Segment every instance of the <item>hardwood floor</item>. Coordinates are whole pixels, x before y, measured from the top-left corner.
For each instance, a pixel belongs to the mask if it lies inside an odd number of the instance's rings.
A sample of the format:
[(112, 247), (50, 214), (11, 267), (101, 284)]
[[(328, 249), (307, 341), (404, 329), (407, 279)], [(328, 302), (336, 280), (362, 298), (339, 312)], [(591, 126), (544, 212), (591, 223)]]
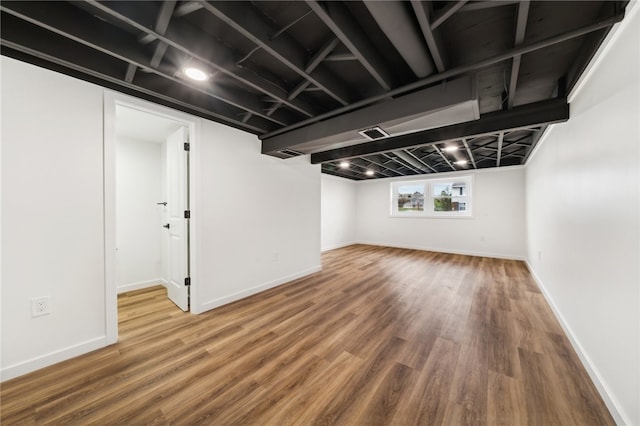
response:
[(281, 425), (285, 424), (396, 425), (613, 425), (612, 419), (544, 299), (522, 262), (359, 245), (324, 253), (322, 272), (197, 316), (181, 312), (168, 301), (162, 288), (132, 292), (119, 297), (120, 340), (117, 344), (1, 384), (1, 424), (146, 424)]

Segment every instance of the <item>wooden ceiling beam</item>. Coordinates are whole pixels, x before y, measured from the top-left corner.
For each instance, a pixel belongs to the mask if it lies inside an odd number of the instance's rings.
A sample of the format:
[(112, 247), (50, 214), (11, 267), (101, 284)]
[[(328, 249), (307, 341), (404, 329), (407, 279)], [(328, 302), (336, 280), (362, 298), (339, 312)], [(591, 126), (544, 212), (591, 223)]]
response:
[(159, 34), (146, 23), (143, 16), (135, 15), (135, 10), (126, 7), (125, 2), (112, 2), (105, 4), (92, 0), (86, 0), (87, 3), (117, 20), (141, 32), (153, 36), (189, 56), (256, 90), (282, 102), (290, 108), (308, 117), (315, 117), (315, 109), (300, 100), (288, 100), (286, 91), (273, 82), (268, 82), (253, 72), (236, 66), (233, 61), (234, 55), (231, 49), (189, 26), (176, 22), (168, 27), (165, 35)]
[(433, 74), (436, 68), (429, 54), (424, 48), (424, 42), (420, 33), (416, 31), (411, 10), (407, 8), (404, 2), (376, 1), (369, 1), (364, 4), (380, 28), (417, 77), (422, 78), (427, 76)]
[(441, 45), (436, 38), (436, 33), (431, 28), (428, 4), (419, 0), (411, 0), (411, 4), (417, 19), (424, 38), (427, 44), (437, 70), (440, 73), (444, 72), (447, 68), (444, 56), (443, 55), (439, 46)]
[[(527, 23), (530, 4), (529, 0), (519, 2), (516, 25), (516, 31), (514, 46), (516, 47), (523, 44)], [(512, 58), (512, 63), (508, 93), (508, 99), (507, 104), (508, 108), (512, 108), (513, 106), (515, 96), (521, 61), (521, 55), (517, 55)]]
[(327, 2), (326, 7), (315, 1), (311, 0), (307, 0), (307, 3), (314, 12), (359, 61), (362, 65), (384, 90), (388, 91), (396, 86), (395, 81), (390, 69), (384, 62), (371, 42), (363, 32), (344, 5), (338, 2)]
[(451, 1), (436, 15), (431, 23), (431, 29), (434, 30), (437, 28), (456, 12), (464, 6), (469, 0), (459, 0), (457, 1)]
[[(228, 104), (273, 122), (280, 126), (286, 126), (287, 122), (280, 117), (270, 117), (263, 113), (261, 104), (256, 97), (246, 92), (222, 87), (218, 87), (214, 90), (206, 85), (199, 85), (177, 77), (169, 69), (152, 65), (146, 57), (136, 49), (129, 38), (123, 35), (110, 32), (110, 24), (98, 20), (88, 21), (78, 12), (77, 16), (72, 16), (77, 10), (71, 7), (65, 17), (55, 13), (61, 6), (54, 3), (44, 3), (42, 7), (34, 8), (27, 2), (17, 2), (15, 3), (3, 3), (0, 7), (3, 12), (24, 20), (43, 29), (54, 33), (85, 46), (137, 67), (146, 69), (179, 86), (184, 86)], [(127, 67), (128, 74), (131, 67)], [(43, 44), (48, 42), (43, 40)]]
[(342, 105), (348, 105), (351, 99), (350, 91), (347, 86), (327, 69), (319, 66), (311, 74), (305, 71), (305, 59), (307, 54), (305, 50), (291, 39), (282, 36), (272, 40), (270, 36), (273, 32), (271, 26), (258, 15), (254, 8), (239, 2), (221, 2), (211, 3), (202, 1), (201, 3), (206, 11), (217, 17), (237, 31), (287, 67), (320, 88), (331, 97)]
[(491, 65), (505, 61), (514, 57), (538, 50), (612, 26), (623, 19), (624, 13), (620, 14), (553, 36), (544, 39), (539, 41), (517, 47), (483, 60), (470, 64), (459, 66), (400, 87), (381, 95), (373, 96), (351, 104), (313, 117), (260, 136), (264, 140), (285, 133), (298, 128), (366, 106), (393, 96), (397, 96), (410, 91), (460, 75), (477, 71)]

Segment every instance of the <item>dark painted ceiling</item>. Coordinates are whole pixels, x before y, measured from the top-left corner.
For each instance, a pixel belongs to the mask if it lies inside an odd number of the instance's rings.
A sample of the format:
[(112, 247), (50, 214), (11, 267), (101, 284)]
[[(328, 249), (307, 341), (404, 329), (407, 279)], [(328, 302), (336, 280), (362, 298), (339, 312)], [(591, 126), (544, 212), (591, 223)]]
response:
[[(338, 2), (304, 1), (211, 2), (199, 1), (85, 1), (63, 2), (1, 1), (1, 54), (32, 63), (257, 134), (263, 142), (262, 153), (283, 158), (310, 153), (313, 163), (322, 163), (323, 172), (357, 180), (523, 164), (547, 125), (569, 119), (566, 97), (612, 26), (623, 18), (627, 1), (356, 1)], [(194, 82), (183, 75), (185, 65), (199, 66), (210, 75), (207, 82)], [(390, 136), (369, 141), (357, 132), (378, 126)], [(349, 167), (339, 166), (346, 159)]]

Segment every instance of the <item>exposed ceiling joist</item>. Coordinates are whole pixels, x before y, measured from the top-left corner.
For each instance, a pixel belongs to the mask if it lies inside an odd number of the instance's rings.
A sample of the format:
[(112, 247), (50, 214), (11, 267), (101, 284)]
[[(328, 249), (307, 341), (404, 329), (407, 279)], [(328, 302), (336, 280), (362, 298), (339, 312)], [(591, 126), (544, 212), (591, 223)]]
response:
[(362, 157), (364, 160), (369, 162), (372, 164), (376, 165), (381, 168), (396, 174), (396, 175), (400, 176), (404, 176), (406, 175), (398, 171), (397, 170), (387, 166), (383, 163), (381, 163), (375, 160), (373, 160), (369, 157)]
[(393, 152), (396, 156), (403, 160), (412, 166), (417, 168), (423, 171), (429, 173), (437, 171), (425, 162), (420, 159), (414, 155), (409, 151), (398, 150)]
[(177, 17), (181, 17), (189, 14), (201, 9), (202, 5), (195, 1), (186, 1), (180, 6), (176, 9), (174, 15)]
[[(305, 72), (309, 73), (313, 71), (335, 48), (339, 43), (339, 39), (333, 37), (323, 45), (313, 56), (308, 62), (305, 67)], [(304, 79), (291, 91), (288, 97), (292, 99), (299, 95), (303, 91), (308, 88), (312, 83), (308, 80)]]
[(332, 54), (327, 56), (324, 60), (325, 61), (330, 62), (351, 61), (357, 61), (358, 57), (352, 54), (348, 53), (338, 53), (336, 54)]
[(431, 25), (431, 29), (434, 30), (446, 21), (450, 17), (456, 12), (464, 6), (469, 0), (458, 0), (456, 1), (451, 1), (435, 16)]
[[(164, 35), (169, 24), (176, 4), (176, 0), (171, 0), (169, 1), (163, 1), (160, 12), (159, 12), (155, 27), (155, 31), (160, 34)], [(160, 63), (166, 52), (168, 46), (165, 42), (161, 41), (156, 45), (155, 51), (151, 60), (150, 63), (152, 67), (157, 67)]]
[(339, 38), (333, 37), (325, 43), (313, 56), (308, 62), (305, 67), (305, 72), (312, 72), (337, 46), (340, 42)]
[(413, 18), (403, 2), (380, 1), (369, 1), (364, 3), (367, 8), (382, 30), (398, 52), (403, 58), (417, 77), (422, 78), (434, 73), (434, 65), (428, 55), (424, 50), (424, 43), (421, 39), (413, 24)]
[(404, 151), (417, 160), (422, 164), (423, 164), (432, 172), (437, 172), (437, 169), (434, 168), (431, 163), (415, 154), (417, 148), (411, 148)]
[(462, 141), (466, 151), (469, 157), (470, 162), (471, 162), (474, 169), (477, 169), (475, 159), (471, 150), (469, 146), (468, 142), (466, 138), (462, 138)]
[[(314, 108), (298, 100), (289, 101), (285, 90), (272, 82), (267, 82), (256, 74), (248, 70), (237, 67), (233, 61), (234, 53), (225, 45), (182, 23), (175, 23), (168, 28), (165, 35), (161, 35), (146, 25), (143, 16), (129, 16), (134, 13), (129, 9), (121, 7), (125, 2), (110, 2), (108, 6), (93, 0), (85, 1), (99, 10), (139, 31), (153, 36), (187, 55), (200, 61), (252, 88), (281, 101), (292, 109), (310, 117), (314, 116), (315, 112)], [(200, 44), (194, 45), (190, 40), (201, 40)]]
[(55, 65), (52, 69), (98, 84), (133, 95), (202, 117), (225, 123), (240, 129), (249, 129), (257, 133), (264, 132), (263, 128), (245, 124), (238, 120), (232, 118), (232, 114), (224, 112), (219, 113), (204, 104), (200, 104), (190, 99), (183, 99), (175, 93), (167, 93), (167, 91), (154, 90), (128, 83), (116, 77), (83, 66), (71, 61), (61, 58), (59, 54), (55, 56), (26, 47), (22, 44), (7, 39), (3, 36), (0, 40), (3, 46), (13, 51), (3, 50), (3, 54), (22, 60), (27, 60), (32, 57), (38, 59), (29, 61), (42, 66), (45, 61)]
[[(598, 48), (605, 39), (608, 31), (602, 30), (591, 33), (586, 36), (579, 52), (566, 74), (566, 85), (565, 89), (567, 94), (571, 92), (594, 55)], [(600, 11), (599, 16), (624, 13), (620, 11), (619, 3), (612, 1), (604, 3)]]
[[(278, 148), (268, 154), (284, 159), (303, 155), (341, 157), (322, 162), (321, 171), (356, 180), (510, 166), (526, 162), (554, 114), (561, 121), (563, 99), (577, 82), (613, 24), (622, 20), (630, 0), (578, 0), (574, 2), (453, 0), (316, 1), (294, 2), (287, 1), (121, 0), (32, 1), (6, 0), (0, 4), (0, 54), (257, 134), (263, 142), (263, 149)], [(435, 98), (431, 90), (452, 86), (464, 79), (476, 81), (467, 100), (432, 109), (419, 107)], [(185, 67), (199, 68), (210, 78), (200, 83), (186, 78)], [(352, 168), (344, 170), (339, 161), (348, 158)], [(415, 109), (406, 100), (416, 95)], [(447, 93), (435, 97), (447, 100)]]
[(343, 178), (354, 179), (354, 178), (358, 178), (360, 177), (353, 172), (348, 170), (345, 171), (339, 168), (331, 168), (323, 167), (322, 172), (324, 173)]
[(267, 23), (250, 7), (241, 8), (232, 2), (218, 2), (214, 4), (202, 1), (201, 3), (205, 10), (222, 20), (286, 66), (318, 87), (322, 88), (328, 95), (343, 105), (348, 105), (351, 99), (348, 88), (325, 68), (319, 66), (311, 73), (305, 72), (305, 63), (306, 53), (303, 48), (287, 37), (280, 37), (272, 40), (270, 36), (273, 32), (271, 26)]
[(307, 3), (314, 12), (329, 28), (336, 36), (357, 58), (364, 67), (386, 92), (396, 86), (394, 77), (391, 72), (367, 37), (363, 34), (361, 29), (351, 16), (350, 13), (343, 4), (336, 2), (330, 2), (326, 3), (326, 7), (315, 1), (311, 0), (307, 0)]
[(479, 120), (403, 135), (392, 137), (352, 146), (311, 154), (311, 162), (315, 164), (330, 161), (404, 149), (411, 147), (426, 145), (431, 145), (445, 141), (486, 134), (554, 123), (563, 122), (569, 119), (569, 104), (564, 99), (554, 99), (517, 107), (510, 110), (497, 111), (482, 115)]
[(486, 9), (498, 7), (507, 6), (519, 3), (521, 0), (501, 0), (497, 1), (493, 0), (489, 0), (485, 1), (472, 1), (467, 3), (459, 9), (459, 12), (467, 12)]
[(431, 28), (428, 4), (420, 0), (411, 0), (411, 4), (417, 19), (424, 38), (432, 57), (437, 70), (440, 73), (444, 72), (446, 68), (446, 61), (440, 48), (441, 44), (435, 32)]
[[(529, 0), (524, 0), (519, 3), (516, 24), (516, 33), (514, 46), (519, 46), (524, 40), (527, 23), (530, 4)], [(508, 109), (513, 107), (521, 61), (521, 55), (513, 56), (508, 94)]]
[(128, 83), (132, 83), (132, 82), (134, 78), (137, 67), (134, 63), (129, 63), (127, 67), (127, 70), (125, 74), (125, 81)]
[(394, 89), (382, 95), (373, 96), (340, 108), (324, 113), (261, 136), (263, 140), (304, 126), (360, 108), (385, 99), (391, 96), (395, 96), (466, 73), (470, 73), (489, 66), (512, 58), (518, 55), (522, 55), (591, 33), (612, 26), (623, 19), (624, 13), (620, 14), (600, 20), (600, 21), (541, 40), (517, 47), (472, 64), (459, 66)]
[[(305, 72), (310, 73), (332, 52), (339, 43), (337, 38), (333, 37), (318, 50), (308, 62), (305, 67)], [(302, 79), (288, 95), (286, 99), (293, 100), (301, 93), (308, 88), (311, 83), (308, 79)], [(280, 101), (277, 105), (271, 108), (273, 112), (283, 104)]]
[(436, 145), (434, 144), (433, 146), (434, 150), (438, 153), (446, 164), (454, 171), (456, 171), (456, 168), (444, 154), (440, 148)]
[(398, 157), (397, 156), (393, 157), (391, 156), (387, 153), (382, 153), (381, 155), (389, 160), (398, 164), (409, 171), (413, 174), (421, 174), (421, 169), (418, 167), (414, 166), (409, 163), (403, 161)]
[[(29, 3), (18, 2), (9, 4), (5, 3), (0, 7), (2, 11), (41, 27), (81, 44), (126, 62), (131, 65), (149, 70), (164, 78), (202, 93), (271, 121), (284, 126), (286, 122), (281, 119), (270, 117), (263, 113), (262, 106), (257, 99), (246, 93), (227, 88), (219, 87), (214, 90), (203, 85), (198, 85), (176, 77), (168, 70), (154, 66), (131, 44), (131, 40), (111, 34), (109, 37), (105, 37), (107, 24), (98, 20), (94, 22), (78, 19), (66, 19), (46, 8), (38, 8), (34, 10), (29, 10)], [(55, 6), (55, 3), (45, 3), (45, 5)]]
[(505, 132), (500, 132), (498, 139), (497, 158), (496, 162), (496, 166), (499, 167), (500, 165), (501, 158), (502, 154), (503, 146)]
[(385, 169), (375, 165), (363, 158), (361, 159), (351, 161), (351, 164), (355, 164), (359, 169), (364, 170), (364, 175), (368, 177), (367, 172), (373, 172), (374, 174), (378, 174), (387, 177), (395, 177), (395, 175), (390, 173)]
[(306, 17), (312, 13), (312, 11), (308, 11), (303, 14), (286, 25), (279, 30), (270, 37), (271, 40), (275, 39), (275, 38), (284, 33), (295, 25), (301, 21)]

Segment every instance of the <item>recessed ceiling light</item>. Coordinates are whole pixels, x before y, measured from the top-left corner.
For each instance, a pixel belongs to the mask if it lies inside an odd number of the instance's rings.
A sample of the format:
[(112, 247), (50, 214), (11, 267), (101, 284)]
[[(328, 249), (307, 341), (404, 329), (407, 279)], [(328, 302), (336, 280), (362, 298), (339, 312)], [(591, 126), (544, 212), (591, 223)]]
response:
[(458, 150), (458, 146), (452, 145), (448, 146), (445, 146), (443, 149), (443, 151), (448, 152), (453, 152)]
[(203, 71), (197, 68), (192, 67), (188, 67), (183, 70), (183, 71), (185, 75), (191, 79), (198, 81), (205, 81), (208, 79), (208, 75)]
[(349, 168), (349, 162), (345, 161), (341, 161), (343, 162), (340, 162), (339, 166), (344, 169)]
[(460, 160), (455, 162), (454, 163), (454, 164), (459, 165), (465, 165), (469, 162), (466, 160)]
[(364, 173), (368, 176), (372, 176), (374, 175), (374, 171), (372, 170), (368, 170)]

